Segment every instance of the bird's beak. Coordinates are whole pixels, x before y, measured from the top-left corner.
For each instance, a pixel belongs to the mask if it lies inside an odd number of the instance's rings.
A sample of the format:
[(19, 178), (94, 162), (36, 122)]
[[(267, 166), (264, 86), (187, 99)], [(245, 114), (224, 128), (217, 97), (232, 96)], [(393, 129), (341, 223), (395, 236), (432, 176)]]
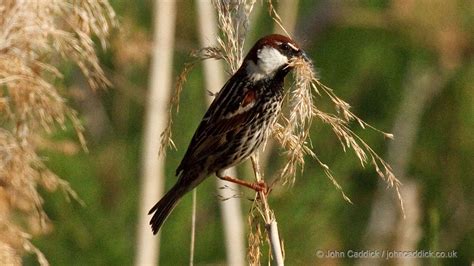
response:
[(302, 58), (307, 62), (312, 64), (312, 60), (308, 57), (305, 51), (301, 50), (301, 56), (300, 54), (301, 58)]
[(308, 56), (305, 51), (301, 50), (299, 52), (299, 57), (303, 59), (310, 65), (313, 66), (313, 62), (312, 61)]

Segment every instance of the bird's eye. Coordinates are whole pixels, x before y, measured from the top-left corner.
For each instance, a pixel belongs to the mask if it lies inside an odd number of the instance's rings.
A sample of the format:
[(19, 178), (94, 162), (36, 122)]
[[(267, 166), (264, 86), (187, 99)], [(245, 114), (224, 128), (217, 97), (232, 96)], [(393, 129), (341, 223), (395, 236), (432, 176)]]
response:
[(289, 51), (298, 51), (299, 49), (293, 45), (289, 43), (282, 43), (282, 49)]

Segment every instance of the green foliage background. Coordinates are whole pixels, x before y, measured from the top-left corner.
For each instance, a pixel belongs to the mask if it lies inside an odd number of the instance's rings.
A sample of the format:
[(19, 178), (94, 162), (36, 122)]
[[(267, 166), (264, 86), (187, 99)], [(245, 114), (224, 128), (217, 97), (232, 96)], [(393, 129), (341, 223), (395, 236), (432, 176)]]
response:
[[(149, 74), (152, 10), (152, 1), (112, 1), (121, 22), (109, 50), (101, 55), (103, 64), (114, 85), (107, 91), (88, 93), (76, 69), (69, 69), (64, 84), (76, 88), (63, 92), (70, 95), (70, 103), (82, 114), (87, 130), (90, 153), (78, 152), (67, 156), (54, 149), (45, 149), (43, 153), (51, 170), (68, 180), (86, 204), (84, 208), (76, 202), (68, 203), (61, 193), (44, 193), (45, 209), (55, 226), (50, 234), (35, 238), (34, 242), (45, 254), (52, 265), (129, 265), (133, 263), (140, 179), (140, 163), (144, 110)], [(391, 7), (391, 1), (362, 1), (340, 4), (346, 8), (330, 11), (337, 19), (328, 19), (327, 24), (311, 27), (307, 25), (316, 11), (329, 1), (300, 0), (297, 36), (314, 62), (322, 80), (352, 105), (355, 113), (378, 128), (390, 132), (401, 103), (409, 67), (443, 69), (442, 56), (434, 43), (427, 36), (429, 31), (413, 22), (401, 23), (384, 16)], [(453, 1), (466, 44), (451, 49), (463, 49), (449, 79), (428, 105), (423, 115), (407, 173), (409, 179), (416, 180), (421, 187), (420, 196), (422, 237), (418, 249), (458, 250), (458, 259), (435, 261), (440, 264), (467, 265), (474, 259), (474, 230), (473, 146), (474, 112), (473, 10), (470, 1)], [(364, 248), (362, 241), (366, 229), (378, 179), (373, 169), (362, 169), (351, 153), (344, 153), (330, 130), (319, 123), (314, 123), (312, 138), (316, 152), (330, 166), (354, 205), (345, 202), (317, 164), (307, 160), (304, 175), (298, 177), (294, 186), (274, 193), (269, 199), (278, 219), (289, 265), (319, 263), (315, 255), (316, 250), (360, 250)], [(197, 241), (195, 261), (200, 264), (225, 263), (225, 253), (214, 178), (210, 177), (198, 189)], [(178, 151), (170, 150), (166, 162), (167, 188), (175, 182), (174, 172), (205, 110), (202, 74), (200, 66), (191, 73), (184, 91), (180, 111), (173, 129)], [(166, 265), (183, 265), (188, 263), (191, 197), (187, 196), (167, 221), (162, 231), (161, 264)], [(181, 70), (189, 52), (199, 47), (194, 1), (178, 1), (178, 13), (174, 76)], [(253, 25), (246, 45), (251, 45), (259, 37), (272, 32), (272, 21), (262, 7)], [(386, 152), (388, 140), (372, 132), (357, 132), (383, 156)], [(76, 138), (72, 128), (52, 139), (65, 141)], [(439, 0), (424, 6), (428, 17), (438, 9)], [(273, 169), (282, 159), (276, 151), (269, 169)], [(445, 236), (460, 233), (454, 242), (446, 243)], [(243, 213), (247, 214), (251, 203), (243, 199)], [(362, 10), (379, 17), (380, 21), (363, 16)], [(86, 99), (77, 99), (75, 89), (86, 93)], [(248, 175), (247, 165), (240, 168), (240, 175)], [(345, 259), (336, 264), (353, 264), (355, 260)], [(459, 226), (454, 218), (460, 215), (465, 222)], [(95, 102), (91, 111), (84, 102)], [(31, 256), (26, 264), (36, 264)]]

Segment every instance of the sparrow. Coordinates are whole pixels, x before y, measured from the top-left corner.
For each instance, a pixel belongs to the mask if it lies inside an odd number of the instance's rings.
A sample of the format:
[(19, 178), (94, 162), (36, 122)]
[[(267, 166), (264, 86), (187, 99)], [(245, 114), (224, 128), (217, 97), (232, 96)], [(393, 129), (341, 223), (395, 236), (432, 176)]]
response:
[(176, 171), (177, 182), (148, 213), (153, 215), (150, 223), (154, 235), (158, 232), (163, 223), (183, 196), (201, 183), (205, 178), (214, 173), (218, 178), (239, 184), (260, 191), (265, 189), (265, 184), (253, 183), (224, 175), (225, 169), (235, 166), (249, 158), (266, 140), (269, 135), (281, 109), (284, 92), (284, 78), (293, 68), (289, 64), (290, 60), (296, 57), (300, 57), (309, 60), (303, 50), (289, 37), (273, 34), (264, 37), (258, 40), (245, 57), (241, 66), (217, 94), (194, 134), (187, 150)]

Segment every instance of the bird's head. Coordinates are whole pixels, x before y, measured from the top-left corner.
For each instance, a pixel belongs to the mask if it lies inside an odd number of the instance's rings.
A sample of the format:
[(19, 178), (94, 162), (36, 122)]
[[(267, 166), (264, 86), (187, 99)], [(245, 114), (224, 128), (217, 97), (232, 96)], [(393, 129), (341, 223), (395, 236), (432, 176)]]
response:
[(291, 39), (285, 36), (276, 34), (272, 34), (264, 37), (257, 41), (255, 45), (251, 49), (244, 60), (244, 67), (248, 75), (254, 80), (258, 80), (272, 78), (278, 74), (285, 76), (291, 69), (289, 65), (290, 60), (295, 57), (300, 57), (310, 62), (303, 50)]

